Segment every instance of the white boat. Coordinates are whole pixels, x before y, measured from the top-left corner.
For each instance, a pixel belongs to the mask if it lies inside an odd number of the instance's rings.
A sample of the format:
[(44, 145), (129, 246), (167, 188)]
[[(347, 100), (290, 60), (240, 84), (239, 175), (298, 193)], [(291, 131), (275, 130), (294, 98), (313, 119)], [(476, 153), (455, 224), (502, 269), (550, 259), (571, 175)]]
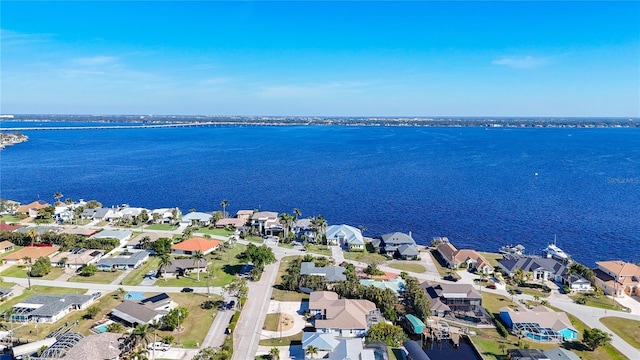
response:
[(556, 246), (556, 240), (554, 236), (554, 242), (553, 244), (549, 244), (547, 247), (542, 250), (543, 254), (548, 258), (552, 258), (563, 261), (564, 260), (568, 260), (570, 259), (569, 255), (564, 252), (563, 250)]

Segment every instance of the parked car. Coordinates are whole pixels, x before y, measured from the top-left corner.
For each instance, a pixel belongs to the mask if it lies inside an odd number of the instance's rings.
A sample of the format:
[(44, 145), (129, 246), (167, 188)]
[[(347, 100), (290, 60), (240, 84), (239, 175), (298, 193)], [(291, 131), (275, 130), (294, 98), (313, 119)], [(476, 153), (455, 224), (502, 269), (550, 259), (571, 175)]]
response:
[(233, 300), (231, 300), (227, 305), (227, 309), (233, 309), (235, 305), (235, 301)]
[(492, 285), (487, 285), (487, 288), (490, 289), (497, 289), (496, 285), (494, 284), (490, 284)]
[(166, 351), (170, 349), (170, 345), (162, 342), (154, 342), (149, 344), (148, 343), (147, 349), (150, 350), (155, 350)]
[(228, 335), (232, 333), (230, 332), (232, 332), (230, 328), (227, 327), (224, 332), (224, 333)]
[(94, 292), (96, 293), (92, 293), (91, 296), (92, 296), (94, 300), (100, 298), (98, 297), (102, 296), (102, 293), (100, 292)]
[(522, 290), (516, 289), (515, 288), (514, 292), (519, 295), (520, 294), (522, 294)]
[(186, 287), (182, 289), (181, 292), (186, 293), (190, 293), (194, 292), (194, 289), (192, 288)]

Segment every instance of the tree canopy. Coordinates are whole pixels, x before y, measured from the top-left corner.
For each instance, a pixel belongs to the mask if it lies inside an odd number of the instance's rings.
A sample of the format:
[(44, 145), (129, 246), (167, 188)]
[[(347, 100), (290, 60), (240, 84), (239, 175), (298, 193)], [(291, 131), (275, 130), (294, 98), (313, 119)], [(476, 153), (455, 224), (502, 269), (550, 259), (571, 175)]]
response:
[(596, 328), (592, 329), (585, 329), (583, 333), (583, 338), (582, 342), (592, 351), (601, 346), (604, 346), (608, 344), (613, 340), (610, 334)]
[(401, 327), (384, 322), (380, 322), (371, 326), (366, 335), (367, 340), (372, 341), (381, 341), (386, 343), (390, 347), (395, 347), (400, 346), (401, 342), (407, 338), (406, 335)]
[(257, 267), (262, 269), (267, 264), (275, 263), (276, 259), (273, 252), (271, 248), (265, 245), (258, 247), (253, 244), (249, 244), (244, 252), (237, 255), (237, 258), (242, 261), (251, 262)]

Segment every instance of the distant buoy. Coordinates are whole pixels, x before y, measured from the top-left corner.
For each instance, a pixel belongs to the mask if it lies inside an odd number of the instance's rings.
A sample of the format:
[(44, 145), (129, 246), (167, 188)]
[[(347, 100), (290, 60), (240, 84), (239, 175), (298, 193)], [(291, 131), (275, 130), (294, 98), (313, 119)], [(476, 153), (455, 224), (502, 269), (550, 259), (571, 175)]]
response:
[(535, 176), (538, 176), (538, 173), (536, 171)]

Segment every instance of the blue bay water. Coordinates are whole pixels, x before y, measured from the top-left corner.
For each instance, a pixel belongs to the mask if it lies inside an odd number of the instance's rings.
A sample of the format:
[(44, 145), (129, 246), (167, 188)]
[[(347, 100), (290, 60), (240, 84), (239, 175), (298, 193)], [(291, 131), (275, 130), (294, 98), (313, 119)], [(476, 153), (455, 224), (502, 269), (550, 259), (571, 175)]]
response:
[[(304, 217), (323, 214), (330, 224), (344, 223), (366, 227), (365, 236), (374, 236), (393, 231), (412, 232), (418, 243), (427, 244), (433, 236), (447, 236), (456, 246), (496, 252), (500, 245), (522, 243), (529, 253), (537, 253), (557, 235), (558, 245), (577, 259), (590, 265), (601, 259), (640, 260), (640, 129), (476, 128), (300, 126), (250, 127), (224, 127), (24, 132), (30, 137), (28, 142), (10, 147), (0, 152), (0, 197), (27, 203), (39, 197), (52, 202), (54, 193), (60, 191), (67, 197), (99, 200), (107, 206), (125, 203), (148, 208), (178, 206), (184, 211), (193, 208), (202, 211), (220, 210), (220, 200), (228, 199), (230, 211), (253, 208), (291, 213), (293, 208), (301, 208)], [(16, 124), (4, 122), (3, 128)]]

